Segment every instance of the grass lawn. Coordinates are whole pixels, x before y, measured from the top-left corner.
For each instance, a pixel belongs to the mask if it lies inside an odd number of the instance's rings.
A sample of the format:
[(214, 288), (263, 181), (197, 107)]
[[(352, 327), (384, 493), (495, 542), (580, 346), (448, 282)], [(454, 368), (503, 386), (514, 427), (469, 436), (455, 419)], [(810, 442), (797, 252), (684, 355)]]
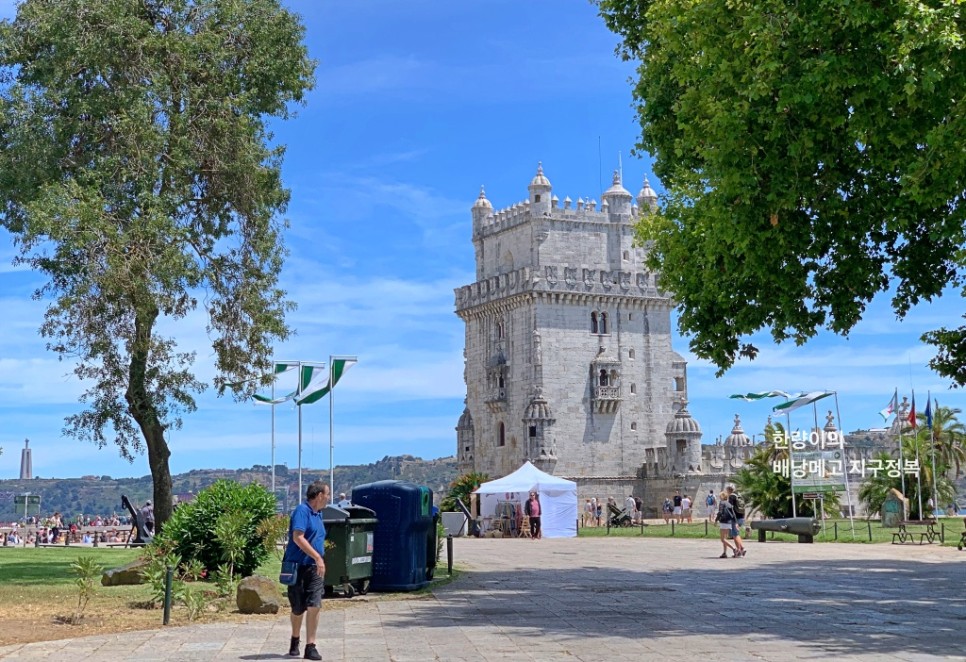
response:
[[(690, 524), (651, 524), (643, 528), (643, 534), (640, 526), (618, 528), (594, 527), (583, 527), (578, 530), (578, 537), (604, 537), (608, 536), (635, 537), (669, 537), (717, 539), (719, 535), (716, 524), (701, 521)], [(815, 542), (864, 543), (891, 543), (896, 529), (882, 527), (878, 521), (867, 521), (863, 519), (856, 519), (854, 523), (855, 533), (853, 538), (851, 521), (844, 519), (830, 520), (825, 520), (825, 527), (815, 538)], [(962, 517), (940, 519), (937, 528), (945, 527), (945, 546), (955, 546), (959, 543), (963, 525)], [(797, 536), (788, 534), (768, 533), (767, 540), (797, 542)], [(918, 543), (920, 533), (926, 532), (925, 526), (910, 525), (907, 530), (914, 535)], [(752, 530), (750, 540), (757, 540), (758, 532)]]
[[(149, 600), (151, 592), (146, 585), (104, 587), (98, 581), (95, 586), (96, 591), (86, 608), (82, 622), (76, 625), (63, 624), (60, 619), (71, 615), (76, 607), (78, 593), (70, 566), (79, 556), (92, 556), (106, 569), (120, 566), (135, 560), (140, 551), (120, 548), (85, 548), (35, 547), (0, 548), (0, 645), (76, 637), (101, 633), (160, 628), (164, 611), (136, 606)], [(204, 622), (221, 620), (240, 616), (232, 610), (221, 612), (207, 611), (199, 620)], [(273, 554), (258, 573), (277, 577), (281, 563)], [(189, 622), (183, 606), (172, 606), (171, 625), (183, 625)], [(210, 589), (211, 585), (195, 584), (193, 590)], [(244, 615), (244, 618), (275, 618), (275, 616)]]
[[(0, 547), (0, 645), (80, 637), (88, 635), (162, 628), (163, 609), (146, 609), (138, 605), (151, 599), (151, 591), (147, 585), (104, 587), (97, 581), (95, 595), (90, 601), (79, 624), (71, 625), (62, 622), (62, 618), (71, 616), (76, 606), (78, 593), (70, 566), (79, 556), (91, 556), (106, 569), (120, 566), (135, 560), (141, 552), (123, 548)], [(232, 598), (227, 609), (217, 611), (212, 607), (194, 622), (236, 621), (249, 622), (255, 619), (277, 619), (287, 611), (287, 603), (282, 592), (282, 612), (278, 615), (250, 615), (237, 612)], [(364, 600), (424, 599), (431, 591), (456, 579), (459, 573), (455, 568), (452, 577), (446, 576), (445, 554), (431, 585), (425, 589), (411, 593), (368, 594)], [(278, 577), (281, 564), (279, 557), (273, 553), (255, 573), (272, 578)], [(170, 625), (185, 625), (189, 623), (185, 607), (173, 605)], [(323, 601), (323, 610), (344, 609), (352, 604), (353, 600), (334, 598)], [(211, 583), (191, 583), (190, 589), (214, 591)]]

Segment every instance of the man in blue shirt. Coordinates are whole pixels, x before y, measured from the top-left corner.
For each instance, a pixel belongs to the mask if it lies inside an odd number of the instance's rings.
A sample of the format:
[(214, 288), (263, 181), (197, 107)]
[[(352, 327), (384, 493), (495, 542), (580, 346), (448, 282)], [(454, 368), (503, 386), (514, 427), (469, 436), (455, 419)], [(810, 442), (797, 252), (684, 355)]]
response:
[(303, 616), (307, 611), (305, 659), (322, 660), (315, 643), (324, 588), (325, 565), (324, 560), (325, 529), (321, 512), (330, 501), (329, 485), (316, 480), (306, 489), (306, 500), (295, 508), (291, 516), (288, 541), (283, 560), (296, 562), (298, 566), (297, 582), (287, 588), (287, 593), (292, 612), (291, 617), (292, 631), (289, 656), (298, 656)]

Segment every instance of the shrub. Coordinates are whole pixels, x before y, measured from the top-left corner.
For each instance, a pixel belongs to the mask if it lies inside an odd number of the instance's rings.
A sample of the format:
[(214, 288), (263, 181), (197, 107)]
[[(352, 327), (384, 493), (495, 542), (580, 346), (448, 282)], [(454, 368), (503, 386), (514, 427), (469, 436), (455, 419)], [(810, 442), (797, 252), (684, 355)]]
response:
[(209, 487), (199, 492), (194, 501), (179, 506), (165, 525), (159, 537), (171, 543), (175, 552), (186, 562), (196, 559), (200, 561), (209, 575), (224, 562), (227, 552), (215, 531), (219, 521), (224, 522), (223, 516), (229, 513), (237, 513), (241, 521), (238, 525), (239, 534), (244, 541), (241, 553), (235, 558), (234, 570), (242, 577), (251, 575), (269, 555), (258, 528), (262, 521), (275, 515), (275, 497), (266, 488), (256, 483), (244, 485), (228, 480), (219, 480)]
[(443, 512), (451, 512), (459, 510), (455, 500), (460, 499), (468, 508), (469, 504), (469, 495), (483, 483), (488, 480), (488, 474), (477, 472), (471, 472), (458, 477), (451, 483), (449, 494), (443, 498), (440, 504), (440, 510)]

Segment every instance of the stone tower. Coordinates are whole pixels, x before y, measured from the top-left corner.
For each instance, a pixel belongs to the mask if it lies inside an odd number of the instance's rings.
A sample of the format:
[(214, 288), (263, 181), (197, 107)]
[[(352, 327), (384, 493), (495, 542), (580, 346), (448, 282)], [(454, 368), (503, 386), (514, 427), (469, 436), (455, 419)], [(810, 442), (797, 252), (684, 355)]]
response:
[(21, 453), (20, 474), (20, 480), (29, 480), (33, 478), (32, 471), (32, 463), (31, 450), (29, 447), (29, 439), (25, 439), (25, 446)]
[(645, 179), (636, 204), (616, 172), (598, 210), (596, 201), (578, 198), (575, 208), (569, 196), (561, 204), (540, 165), (524, 200), (496, 212), (482, 189), (472, 209), (472, 238), (475, 250), (476, 282), (455, 290), (455, 311), (465, 323), (464, 375), (467, 403), (456, 428), (459, 471), (482, 471), (494, 478), (512, 472), (528, 459), (545, 471), (576, 478), (637, 476), (645, 463), (665, 459), (667, 426), (686, 400), (686, 363), (671, 347), (670, 299), (660, 291), (657, 276), (644, 269), (645, 249), (634, 245), (634, 223), (656, 210), (657, 197)]

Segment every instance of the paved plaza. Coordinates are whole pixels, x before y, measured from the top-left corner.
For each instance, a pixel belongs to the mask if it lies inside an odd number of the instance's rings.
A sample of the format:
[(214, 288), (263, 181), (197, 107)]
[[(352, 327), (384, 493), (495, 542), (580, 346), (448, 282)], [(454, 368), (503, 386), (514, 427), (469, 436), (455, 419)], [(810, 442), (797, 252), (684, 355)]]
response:
[[(718, 559), (720, 546), (712, 541), (647, 538), (587, 538), (543, 541), (456, 539), (456, 563), (467, 570), (458, 580), (427, 595), (398, 600), (359, 598), (340, 600), (344, 608), (324, 611), (318, 646), (325, 660), (368, 661), (561, 661), (722, 660), (966, 660), (966, 552), (935, 546), (749, 543), (745, 559)], [(193, 626), (0, 647), (0, 657), (10, 660), (284, 660), (289, 636), (287, 615), (276, 619)]]

